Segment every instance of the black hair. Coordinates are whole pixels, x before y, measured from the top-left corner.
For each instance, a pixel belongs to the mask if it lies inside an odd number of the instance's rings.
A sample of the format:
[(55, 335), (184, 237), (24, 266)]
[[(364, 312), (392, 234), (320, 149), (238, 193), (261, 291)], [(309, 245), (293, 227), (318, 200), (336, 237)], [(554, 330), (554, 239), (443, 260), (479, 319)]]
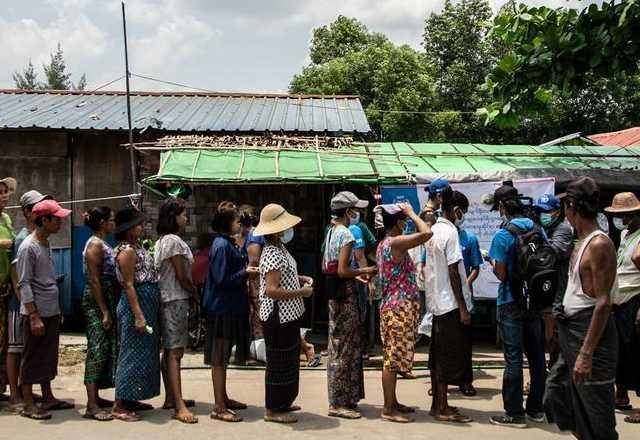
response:
[(50, 214), (41, 216), (35, 218), (34, 222), (37, 227), (42, 227), (44, 224), (44, 220), (45, 218), (49, 220), (50, 221), (52, 220), (54, 216)]
[(578, 214), (583, 218), (592, 220), (597, 218), (598, 212), (598, 202), (597, 198), (577, 200), (577, 199), (571, 197), (567, 197), (567, 201), (573, 206)]
[(440, 192), (442, 201), (441, 207), (444, 212), (456, 206), (454, 199), (454, 191), (451, 186), (447, 186)]
[(232, 223), (239, 217), (239, 213), (238, 209), (234, 203), (227, 201), (222, 201), (217, 207), (212, 220), (211, 227), (216, 232), (221, 233), (230, 232)]
[(464, 211), (467, 211), (469, 207), (469, 201), (467, 197), (462, 192), (458, 191), (453, 191), (452, 199), (452, 205), (458, 207)]
[(180, 229), (176, 217), (186, 210), (185, 202), (183, 199), (171, 197), (165, 200), (159, 208), (159, 216), (156, 230), (158, 235), (177, 234)]
[(84, 214), (84, 224), (88, 227), (94, 231), (99, 231), (102, 222), (108, 222), (112, 212), (111, 208), (105, 206), (97, 207), (91, 208), (88, 212)]
[(403, 212), (399, 212), (395, 214), (390, 214), (383, 210), (382, 211), (382, 217), (384, 229), (387, 231), (391, 230), (395, 226), (399, 220), (404, 220), (408, 217)]
[(522, 215), (524, 212), (524, 207), (522, 203), (519, 199), (509, 199), (501, 202), (507, 216), (513, 217), (518, 215)]
[(244, 204), (239, 207), (240, 221), (241, 225), (245, 227), (256, 227), (259, 220), (256, 214), (255, 208), (251, 205), (247, 204)]

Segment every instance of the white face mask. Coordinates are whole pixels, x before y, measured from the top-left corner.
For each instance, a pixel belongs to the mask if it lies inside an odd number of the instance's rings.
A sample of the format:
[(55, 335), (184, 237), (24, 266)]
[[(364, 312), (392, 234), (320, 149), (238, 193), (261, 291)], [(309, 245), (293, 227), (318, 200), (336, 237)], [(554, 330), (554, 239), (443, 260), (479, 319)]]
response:
[(458, 228), (462, 228), (465, 222), (465, 217), (464, 213), (463, 213), (460, 218), (455, 217), (455, 221), (454, 223)]
[(350, 221), (350, 225), (356, 225), (360, 223), (360, 214), (359, 212), (355, 212), (356, 215), (354, 217), (350, 217), (349, 219)]
[(613, 219), (613, 223), (617, 230), (623, 231), (629, 227), (623, 223), (623, 219), (619, 217), (614, 217)]
[(291, 242), (294, 236), (294, 232), (293, 228), (288, 228), (290, 229), (285, 230), (282, 235), (281, 238), (281, 242), (285, 244)]

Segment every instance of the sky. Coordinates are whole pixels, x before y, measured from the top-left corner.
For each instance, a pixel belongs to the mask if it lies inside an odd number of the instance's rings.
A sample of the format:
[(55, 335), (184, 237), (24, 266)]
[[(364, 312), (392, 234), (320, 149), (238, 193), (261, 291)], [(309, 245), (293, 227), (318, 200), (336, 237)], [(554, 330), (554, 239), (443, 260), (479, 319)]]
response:
[[(358, 18), (371, 30), (385, 33), (393, 42), (419, 48), (425, 17), (440, 10), (445, 0), (127, 0), (126, 5), (130, 66), (133, 73), (214, 91), (257, 92), (286, 92), (290, 79), (309, 63), (308, 50), (313, 28), (329, 23), (341, 14)], [(0, 88), (14, 88), (12, 73), (23, 69), (30, 58), (43, 80), (42, 65), (60, 41), (72, 80), (77, 81), (84, 72), (88, 81), (87, 90), (93, 90), (124, 75), (124, 59), (121, 12), (121, 2), (114, 0), (0, 0), (0, 67)], [(131, 90), (161, 91), (186, 89), (132, 77)], [(528, 0), (527, 4), (536, 5), (582, 7), (590, 0)], [(119, 80), (104, 89), (124, 90), (124, 80)], [(491, 0), (492, 7), (496, 10), (507, 0)]]

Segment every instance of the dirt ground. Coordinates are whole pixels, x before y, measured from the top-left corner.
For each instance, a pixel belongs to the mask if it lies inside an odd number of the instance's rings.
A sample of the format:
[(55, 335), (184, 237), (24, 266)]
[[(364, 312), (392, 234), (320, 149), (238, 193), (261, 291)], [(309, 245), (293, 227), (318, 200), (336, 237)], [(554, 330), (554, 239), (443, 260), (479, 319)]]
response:
[[(560, 434), (553, 425), (535, 424), (524, 430), (491, 426), (488, 417), (500, 413), (502, 406), (500, 391), (502, 369), (476, 369), (476, 385), (480, 394), (473, 398), (465, 398), (455, 391), (450, 394), (451, 404), (460, 407), (462, 412), (471, 416), (476, 421), (467, 425), (455, 425), (436, 422), (428, 414), (429, 398), (426, 393), (429, 386), (428, 370), (416, 371), (418, 379), (399, 381), (399, 399), (404, 403), (418, 408), (414, 424), (400, 425), (382, 421), (379, 417), (382, 399), (379, 370), (365, 372), (366, 398), (361, 405), (363, 419), (351, 421), (326, 417), (326, 370), (302, 370), (300, 395), (296, 403), (302, 406), (297, 424), (287, 426), (263, 423), (264, 387), (264, 370), (230, 370), (228, 378), (231, 397), (247, 402), (250, 408), (240, 413), (246, 420), (235, 425), (208, 419), (213, 396), (209, 371), (202, 369), (183, 370), (183, 385), (186, 397), (193, 398), (198, 402), (195, 411), (200, 419), (200, 424), (188, 426), (171, 419), (171, 412), (159, 409), (145, 413), (141, 422), (127, 424), (119, 421), (95, 422), (80, 418), (84, 410), (85, 395), (82, 383), (83, 364), (74, 362), (81, 357), (73, 350), (65, 348), (64, 361), (53, 387), (57, 397), (74, 401), (76, 409), (55, 413), (52, 421), (36, 422), (0, 410), (0, 439), (29, 440), (40, 438), (48, 440), (89, 439), (103, 440), (142, 439), (146, 438), (155, 440), (185, 438), (190, 440), (218, 438), (233, 439), (277, 438), (283, 440), (291, 438), (304, 439), (349, 438), (354, 439), (388, 438), (419, 439), (478, 439), (485, 436), (493, 440), (517, 438), (521, 440), (534, 439), (574, 438), (566, 434)], [(620, 439), (640, 439), (640, 426), (627, 424), (622, 421), (624, 414), (617, 414)], [(157, 407), (163, 403), (159, 397), (150, 402)], [(633, 397), (634, 407), (640, 407), (640, 399)], [(104, 397), (113, 398), (113, 391), (104, 392)]]

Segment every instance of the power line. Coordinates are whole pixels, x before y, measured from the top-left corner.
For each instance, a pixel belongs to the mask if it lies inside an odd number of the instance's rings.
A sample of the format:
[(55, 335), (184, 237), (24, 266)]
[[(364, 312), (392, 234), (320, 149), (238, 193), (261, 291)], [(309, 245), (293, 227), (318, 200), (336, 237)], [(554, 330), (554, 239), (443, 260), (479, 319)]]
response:
[[(476, 114), (476, 112), (470, 111), (428, 111), (406, 110), (393, 110), (371, 109), (370, 112), (401, 114), (453, 114), (451, 113), (460, 114)], [(164, 80), (148, 76), (131, 73), (131, 76), (165, 84), (213, 94), (218, 93), (218, 91), (197, 87), (190, 86), (185, 84)], [(311, 104), (305, 104), (292, 102), (287, 104), (292, 106), (307, 107), (331, 110), (353, 111), (354, 109), (347, 107), (336, 107)]]
[(88, 93), (92, 93), (102, 89), (111, 85), (112, 84), (121, 80), (124, 78), (124, 75), (123, 75), (96, 88), (88, 92)]

